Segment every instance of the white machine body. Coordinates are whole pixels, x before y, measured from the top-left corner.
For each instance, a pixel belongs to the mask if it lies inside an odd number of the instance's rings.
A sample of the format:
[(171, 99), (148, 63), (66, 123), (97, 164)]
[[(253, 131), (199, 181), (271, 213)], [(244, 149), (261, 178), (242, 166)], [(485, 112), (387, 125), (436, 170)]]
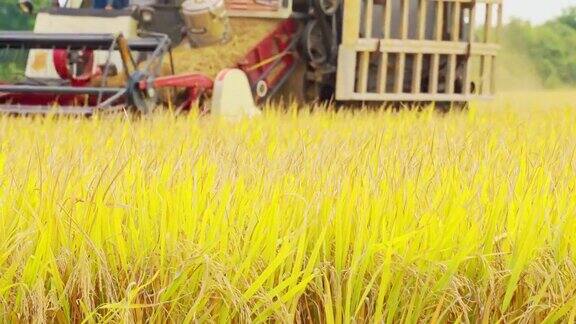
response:
[(227, 69), (220, 72), (215, 80), (212, 101), (211, 112), (213, 115), (220, 116), (230, 119), (238, 119), (244, 117), (254, 117), (260, 115), (261, 111), (256, 107), (248, 79), (245, 73), (238, 69)]

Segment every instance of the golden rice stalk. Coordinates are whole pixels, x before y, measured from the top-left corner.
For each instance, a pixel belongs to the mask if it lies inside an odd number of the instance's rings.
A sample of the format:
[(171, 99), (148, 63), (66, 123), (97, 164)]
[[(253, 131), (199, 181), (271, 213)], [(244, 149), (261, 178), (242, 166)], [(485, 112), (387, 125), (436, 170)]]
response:
[(99, 116), (89, 119), (0, 116), (0, 322), (214, 322), (411, 323), (574, 322), (576, 315), (576, 115), (572, 92), (541, 95), (516, 94), (481, 107), (474, 103), (469, 111), (441, 115), (431, 111), (339, 111), (268, 107), (261, 118), (231, 122), (196, 115), (178, 116), (166, 111), (137, 120), (120, 116)]

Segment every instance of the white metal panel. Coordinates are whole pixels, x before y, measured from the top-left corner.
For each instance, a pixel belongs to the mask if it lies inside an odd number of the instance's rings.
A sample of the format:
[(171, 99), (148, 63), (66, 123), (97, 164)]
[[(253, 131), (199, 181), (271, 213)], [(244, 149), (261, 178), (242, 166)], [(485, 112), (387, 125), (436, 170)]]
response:
[[(126, 38), (133, 38), (137, 37), (137, 23), (131, 16), (109, 17), (96, 17), (80, 16), (58, 15), (47, 13), (39, 13), (37, 16), (34, 31), (38, 33), (60, 33), (91, 34), (95, 33), (114, 34), (122, 33)], [(25, 76), (29, 78), (50, 79), (59, 79), (53, 63), (53, 50), (31, 50), (28, 57)], [(108, 57), (108, 51), (98, 51), (94, 53), (95, 64), (95, 68), (99, 65), (105, 64)], [(122, 71), (122, 61), (118, 52), (112, 54), (111, 62), (116, 65), (118, 71)]]

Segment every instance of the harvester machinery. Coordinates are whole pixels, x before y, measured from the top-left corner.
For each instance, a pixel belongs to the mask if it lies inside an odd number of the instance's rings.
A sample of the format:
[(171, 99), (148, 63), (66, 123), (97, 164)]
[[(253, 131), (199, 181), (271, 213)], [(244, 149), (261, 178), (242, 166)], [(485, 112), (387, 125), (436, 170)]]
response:
[[(62, 0), (36, 12), (31, 0), (18, 0), (22, 11), (35, 17), (34, 31), (0, 31), (0, 51), (26, 51), (25, 70), (13, 80), (0, 81), (0, 111), (12, 113), (41, 113), (50, 112), (89, 115), (94, 113), (130, 109), (145, 113), (164, 105), (186, 110), (197, 103), (217, 114), (233, 116), (259, 114), (258, 106), (279, 93), (289, 94), (302, 101), (329, 100), (348, 102), (424, 102), (463, 103), (475, 98), (490, 98), (494, 92), (494, 69), (498, 48), (496, 35), (502, 21), (502, 0), (133, 0), (129, 3), (104, 0), (113, 6), (97, 7), (98, 0)], [(203, 49), (212, 47), (224, 55), (239, 49), (239, 44), (224, 46), (240, 33), (247, 33), (251, 30), (235, 30), (233, 21), (246, 19), (256, 27), (265, 20), (273, 26), (230, 64), (214, 75), (198, 69), (179, 71), (172, 52), (185, 45), (186, 60), (201, 60), (206, 53)]]

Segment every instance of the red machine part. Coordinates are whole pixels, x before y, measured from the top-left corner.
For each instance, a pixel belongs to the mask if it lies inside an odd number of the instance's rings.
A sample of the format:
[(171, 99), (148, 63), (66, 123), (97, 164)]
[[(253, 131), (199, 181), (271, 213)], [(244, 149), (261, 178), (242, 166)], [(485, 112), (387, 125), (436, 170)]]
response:
[[(188, 109), (191, 104), (205, 95), (209, 95), (212, 91), (214, 82), (211, 78), (201, 74), (184, 74), (186, 75), (169, 76), (145, 79), (141, 80), (138, 84), (139, 91), (145, 92), (150, 89), (159, 90), (169, 88), (179, 88), (187, 90), (184, 102), (179, 102), (179, 106), (183, 109)], [(64, 95), (50, 94), (37, 94), (31, 95), (23, 93), (0, 93), (0, 104), (7, 103), (18, 104), (28, 106), (58, 106), (64, 109), (69, 106), (97, 106), (99, 102), (98, 96), (94, 95), (74, 95), (68, 94)], [(114, 104), (121, 104), (126, 103), (125, 98), (121, 98)], [(80, 90), (83, 86), (76, 85)], [(106, 100), (107, 96), (99, 99)]]
[[(17, 103), (17, 104), (34, 106), (39, 105), (49, 105), (70, 106), (80, 104), (84, 104), (87, 100), (82, 100), (79, 96), (65, 95), (39, 94), (30, 95), (28, 94), (0, 93), (0, 104), (9, 103)], [(6, 85), (1, 83), (0, 83), (0, 85)]]
[(181, 75), (160, 77), (154, 78), (150, 80), (144, 80), (140, 81), (139, 86), (141, 90), (145, 90), (151, 87), (159, 89), (169, 87), (181, 87), (191, 89), (197, 89), (199, 92), (203, 89), (211, 89), (213, 86), (213, 80), (207, 76), (200, 74), (192, 73), (194, 74), (185, 74)]
[(172, 76), (168, 76), (153, 78), (146, 80), (141, 80), (138, 86), (139, 86), (140, 90), (145, 91), (150, 88), (154, 89), (173, 88), (185, 88), (187, 92), (186, 100), (180, 106), (186, 109), (190, 107), (192, 103), (199, 99), (204, 95), (208, 94), (213, 89), (214, 81), (209, 77), (205, 75), (196, 73), (187, 74)]
[(80, 75), (75, 75), (70, 69), (71, 65), (70, 58), (71, 52), (64, 49), (55, 49), (53, 52), (53, 63), (56, 71), (62, 80), (69, 80), (73, 86), (84, 86), (98, 73), (94, 73), (94, 54), (92, 50), (88, 49), (74, 52), (74, 54), (78, 56), (77, 58), (83, 65), (78, 67), (83, 70)]
[(239, 62), (238, 67), (246, 73), (256, 95), (256, 101), (259, 102), (269, 93), (277, 89), (281, 84), (284, 79), (297, 62), (295, 40), (298, 33), (298, 23), (293, 19), (286, 19), (279, 24), (275, 30), (260, 42)]

